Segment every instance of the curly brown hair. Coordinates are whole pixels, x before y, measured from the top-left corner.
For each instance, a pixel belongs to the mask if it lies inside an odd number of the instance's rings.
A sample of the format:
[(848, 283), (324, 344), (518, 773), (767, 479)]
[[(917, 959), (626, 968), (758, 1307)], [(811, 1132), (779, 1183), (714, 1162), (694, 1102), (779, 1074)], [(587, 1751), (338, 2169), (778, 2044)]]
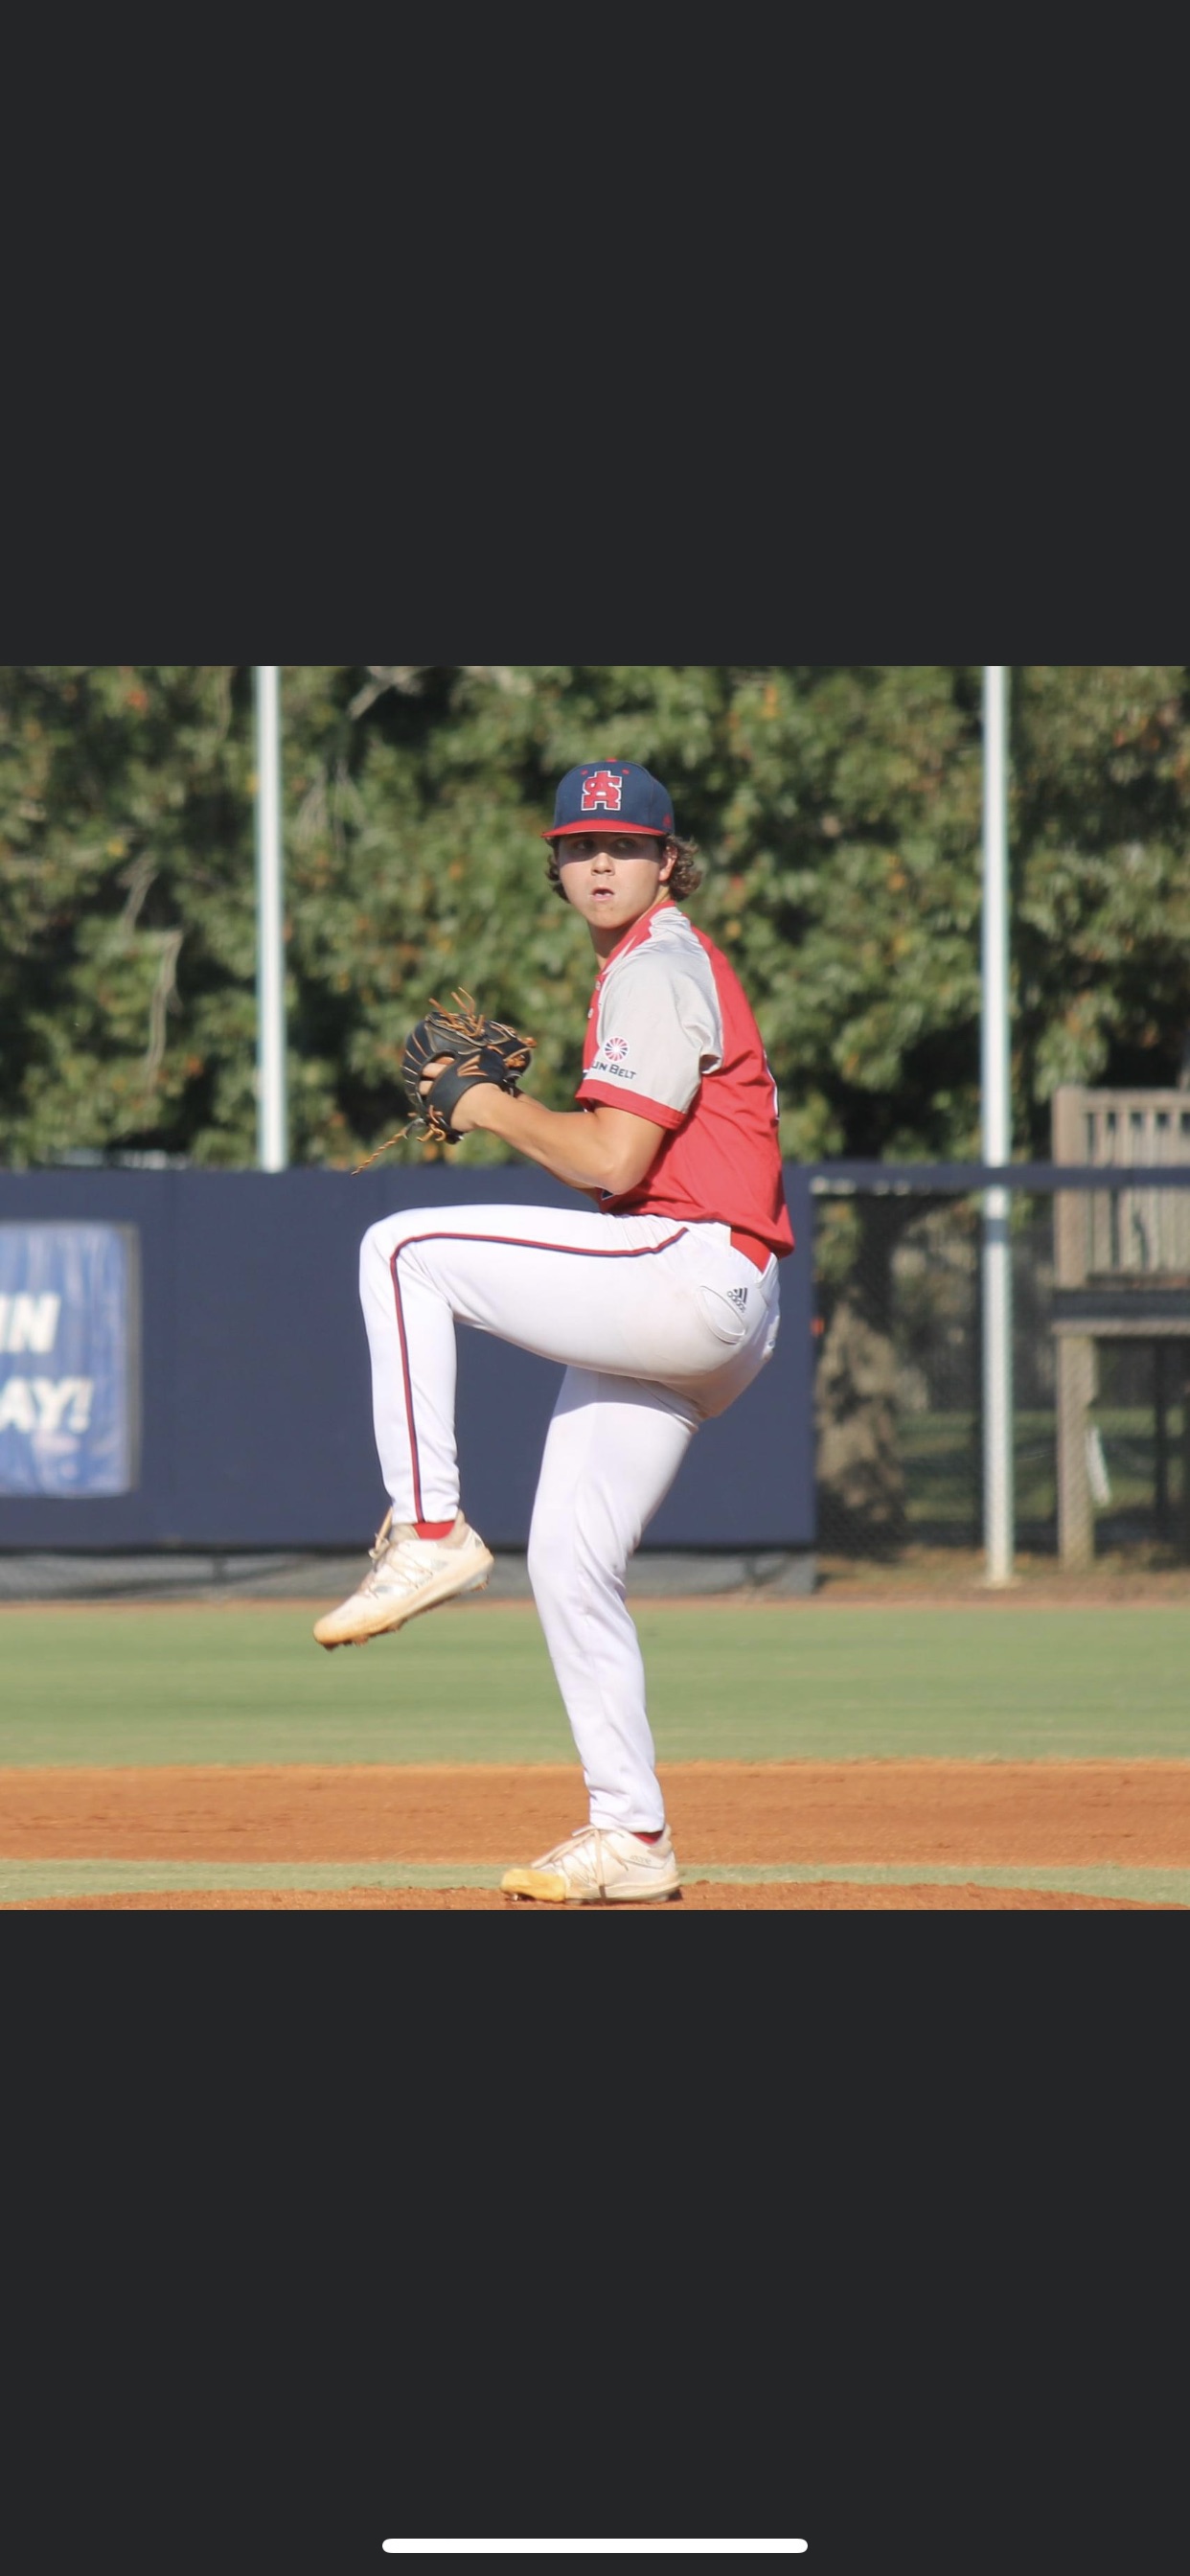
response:
[[(692, 840), (684, 840), (672, 834), (665, 837), (661, 858), (671, 849), (677, 853), (674, 866), (665, 891), (679, 903), (696, 890), (703, 880), (703, 872), (698, 863), (698, 844)], [(557, 893), (566, 901), (565, 889), (562, 885), (556, 843), (550, 843), (546, 877)]]

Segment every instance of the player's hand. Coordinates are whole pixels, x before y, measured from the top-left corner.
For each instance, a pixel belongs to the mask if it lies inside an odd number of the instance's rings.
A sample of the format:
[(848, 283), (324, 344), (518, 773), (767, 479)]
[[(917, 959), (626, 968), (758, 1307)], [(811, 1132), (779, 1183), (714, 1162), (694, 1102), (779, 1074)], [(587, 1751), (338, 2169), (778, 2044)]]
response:
[[(451, 1123), (456, 1133), (461, 1136), (481, 1127), (483, 1119), (474, 1113), (485, 1094), (499, 1088), (492, 1084), (473, 1084), (458, 1100), (451, 1113)], [(451, 1058), (441, 1057), (434, 1060), (427, 1066), (419, 1087), (422, 1098), (426, 1100), (435, 1078), (450, 1064)]]

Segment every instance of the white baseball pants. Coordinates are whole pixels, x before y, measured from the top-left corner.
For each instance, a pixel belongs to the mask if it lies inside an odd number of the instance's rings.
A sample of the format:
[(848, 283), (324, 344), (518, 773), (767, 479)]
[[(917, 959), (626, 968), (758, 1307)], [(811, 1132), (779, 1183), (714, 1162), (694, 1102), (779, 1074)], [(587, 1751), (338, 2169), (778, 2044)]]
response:
[(780, 1318), (776, 1259), (763, 1274), (732, 1245), (726, 1225), (515, 1206), (475, 1206), (398, 1213), (369, 1229), (361, 1251), (361, 1296), (371, 1351), (375, 1434), (395, 1521), (448, 1521), (460, 1507), (455, 1427), (456, 1323), (462, 1322), (567, 1367), (544, 1453), (529, 1542), (529, 1573), (554, 1670), (584, 1769), (592, 1822), (647, 1832), (664, 1824), (639, 1644), (625, 1599), (627, 1564), (671, 1485), (699, 1422), (719, 1414), (745, 1389), (773, 1352)]

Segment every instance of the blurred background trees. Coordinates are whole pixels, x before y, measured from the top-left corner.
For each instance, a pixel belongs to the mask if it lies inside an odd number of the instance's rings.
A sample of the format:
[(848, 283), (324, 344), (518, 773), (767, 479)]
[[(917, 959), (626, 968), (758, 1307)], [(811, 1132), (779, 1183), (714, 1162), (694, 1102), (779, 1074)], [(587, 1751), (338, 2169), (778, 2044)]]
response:
[[(672, 787), (680, 830), (701, 842), (706, 880), (688, 909), (734, 960), (757, 1010), (782, 1092), (786, 1155), (975, 1156), (979, 1146), (980, 679), (979, 667), (300, 666), (283, 672), (291, 1134), (295, 1161), (352, 1163), (404, 1120), (398, 1064), (406, 1029), (430, 997), (461, 983), (539, 1037), (533, 1089), (564, 1106), (577, 1082), (593, 966), (585, 930), (545, 883), (544, 830), (558, 776), (580, 758), (641, 759)], [(251, 670), (246, 666), (8, 666), (0, 671), (0, 1162), (24, 1167), (83, 1152), (161, 1151), (228, 1166), (255, 1159), (255, 992)], [(1190, 1028), (1190, 674), (1180, 667), (1058, 666), (1013, 672), (1013, 806), (1016, 1151), (1048, 1153), (1048, 1099), (1060, 1080), (1176, 1081)], [(472, 1138), (460, 1159), (499, 1158), (491, 1139)]]

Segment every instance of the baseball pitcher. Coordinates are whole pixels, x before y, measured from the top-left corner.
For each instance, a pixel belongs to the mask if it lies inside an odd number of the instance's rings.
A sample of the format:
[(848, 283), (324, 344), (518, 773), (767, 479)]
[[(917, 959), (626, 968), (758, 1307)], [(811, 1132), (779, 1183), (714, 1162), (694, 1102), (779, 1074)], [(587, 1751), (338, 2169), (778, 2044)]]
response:
[(435, 1007), (409, 1038), (404, 1071), (412, 1110), (428, 1132), (453, 1139), (482, 1128), (592, 1202), (563, 1212), (496, 1205), (398, 1213), (368, 1229), (361, 1251), (361, 1295), (371, 1352), (376, 1440), (391, 1507), (358, 1592), (316, 1623), (321, 1645), (361, 1644), (488, 1580), (493, 1557), (461, 1511), (455, 1433), (456, 1323), (469, 1324), (566, 1367), (546, 1444), (529, 1540), (529, 1578), (589, 1792), (589, 1821), (558, 1847), (502, 1880), (509, 1896), (549, 1903), (666, 1900), (680, 1895), (680, 1876), (655, 1765), (640, 1646), (625, 1600), (626, 1566), (674, 1480), (695, 1431), (740, 1396), (773, 1352), (779, 1323), (778, 1264), (794, 1247), (782, 1186), (776, 1090), (752, 1011), (731, 965), (679, 906), (700, 881), (692, 844), (678, 839), (669, 791), (640, 765), (610, 760), (575, 767), (560, 783), (549, 842), (551, 882), (587, 925), (598, 964), (575, 1111), (554, 1113), (520, 1091), (533, 1043), (458, 998), (455, 1012)]

